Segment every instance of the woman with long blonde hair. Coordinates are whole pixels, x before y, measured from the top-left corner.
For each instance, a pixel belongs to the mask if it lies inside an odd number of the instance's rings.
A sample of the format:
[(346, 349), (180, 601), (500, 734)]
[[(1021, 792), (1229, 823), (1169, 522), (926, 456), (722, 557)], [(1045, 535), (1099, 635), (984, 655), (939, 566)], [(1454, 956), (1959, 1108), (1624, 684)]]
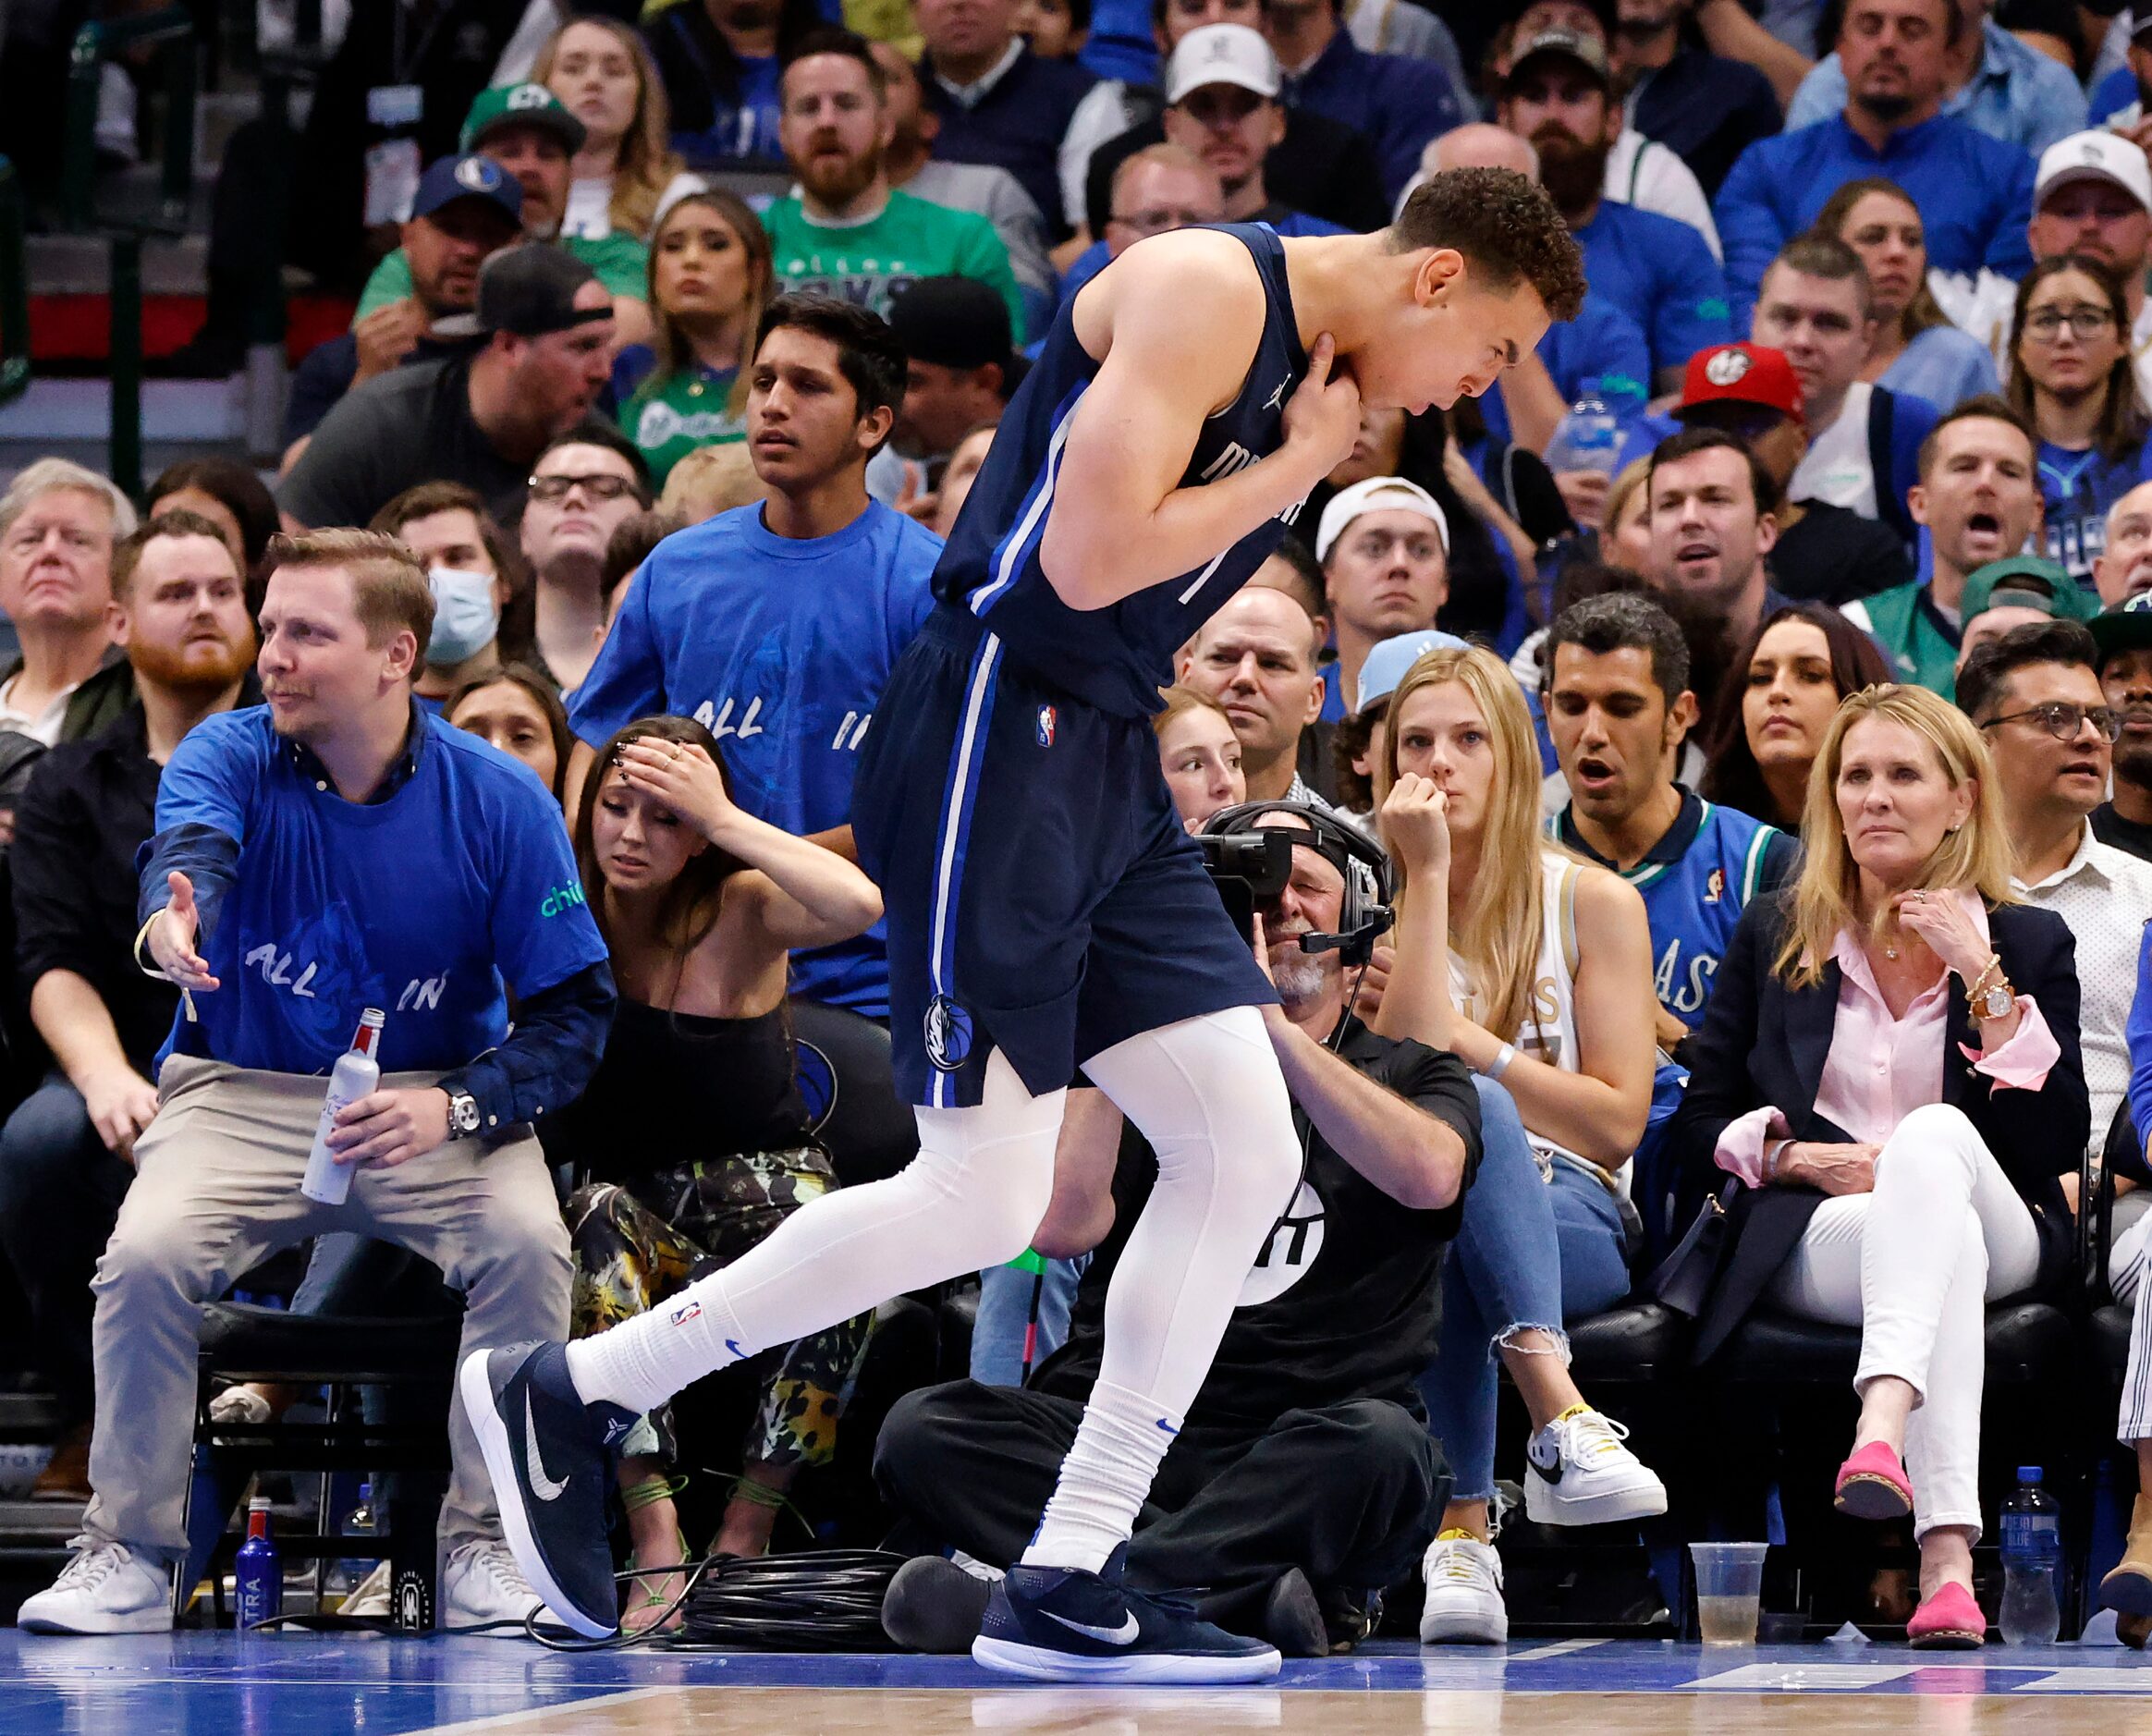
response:
[[(1525, 1480), (1527, 1513), (1541, 1523), (1602, 1523), (1665, 1512), (1665, 1487), (1621, 1443), (1625, 1430), (1587, 1405), (1568, 1373), (1563, 1322), (1605, 1311), (1629, 1291), (1622, 1173), (1647, 1124), (1655, 1064), (1655, 1005), (1648, 926), (1641, 897), (1619, 877), (1552, 846), (1541, 834), (1539, 759), (1522, 692), (1494, 653), (1475, 646), (1435, 649), (1418, 658), (1392, 694), (1376, 781), (1381, 836), (1401, 876), (1394, 960), (1375, 1025), (1383, 1033), (1453, 1052), (1480, 1076), (1485, 1152), (1444, 1278), (1439, 1355), (1423, 1383), (1432, 1423), (1455, 1472), (1454, 1495), (1427, 1559), (1423, 1640), (1500, 1643), (1508, 1635), (1499, 1562), (1490, 1544), (1498, 1356), (1513, 1377), (1534, 1425)], [(1522, 1118), (1522, 1138), (1494, 1136)]]
[(1916, 1646), (1978, 1646), (1987, 1626), (1971, 1591), (1971, 1549), (1982, 1525), (1977, 1482), (1985, 1302), (2056, 1283), (2067, 1273), (2073, 1238), (2060, 1175), (2076, 1168), (2088, 1136), (2089, 1106), (2080, 1057), (2073, 941), (2059, 915), (2018, 902), (2011, 889), (2011, 849), (1987, 752), (1975, 727), (1954, 706), (1921, 688), (1881, 684), (1850, 694), (1833, 715), (1811, 774), (1802, 828), (1806, 857), (1797, 882), (1743, 912), (1691, 1052), (1692, 1077), (1668, 1138), (1678, 1159), (1708, 1186), (1734, 1178), (1726, 1234), (1698, 1321), (1697, 1359), (1713, 1356), (1756, 1305), (1861, 1329), (1859, 1424), (1835, 1485), (1838, 1510), (1865, 1520), (1913, 1516), (1921, 1556), (1921, 1603), (1907, 1630)]
[(669, 146), (669, 107), (662, 80), (642, 36), (629, 25), (600, 16), (586, 16), (565, 24), (541, 49), (531, 76), (552, 91), (585, 127), (585, 143), (575, 158), (562, 233), (593, 240), (616, 232), (647, 243), (662, 201), (684, 177), (684, 164)]
[(652, 344), (626, 346), (616, 360), (613, 381), (621, 427), (642, 453), (655, 486), (662, 490), (675, 463), (698, 447), (744, 441), (748, 350), (773, 292), (774, 266), (769, 238), (746, 203), (732, 192), (691, 180), (659, 213), (648, 257), (648, 300), (655, 330)]

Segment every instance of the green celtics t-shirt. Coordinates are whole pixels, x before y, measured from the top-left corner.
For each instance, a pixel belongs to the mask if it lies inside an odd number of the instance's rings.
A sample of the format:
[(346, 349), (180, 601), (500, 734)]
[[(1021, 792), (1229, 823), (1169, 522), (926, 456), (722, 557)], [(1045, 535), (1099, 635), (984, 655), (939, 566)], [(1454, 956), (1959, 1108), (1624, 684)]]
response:
[(700, 446), (740, 441), (745, 437), (745, 414), (734, 415), (727, 407), (736, 378), (735, 371), (689, 368), (664, 380), (648, 379), (622, 403), (618, 415), (621, 427), (642, 453), (650, 469), (653, 488), (662, 489), (673, 466), (689, 452)]
[[(558, 244), (589, 265), (611, 295), (647, 300), (648, 252), (645, 245), (630, 235), (617, 231), (596, 239), (576, 237), (564, 238)], [(408, 260), (400, 246), (380, 261), (363, 287), (353, 322), (412, 293), (412, 281)]]
[(1007, 302), (1016, 343), (1025, 342), (1021, 300), (1004, 244), (986, 217), (926, 202), (894, 189), (882, 214), (867, 222), (832, 226), (809, 219), (797, 198), (776, 200), (762, 218), (772, 241), (776, 275), (782, 290), (825, 292), (886, 317), (895, 292), (919, 277), (959, 275), (989, 283)]

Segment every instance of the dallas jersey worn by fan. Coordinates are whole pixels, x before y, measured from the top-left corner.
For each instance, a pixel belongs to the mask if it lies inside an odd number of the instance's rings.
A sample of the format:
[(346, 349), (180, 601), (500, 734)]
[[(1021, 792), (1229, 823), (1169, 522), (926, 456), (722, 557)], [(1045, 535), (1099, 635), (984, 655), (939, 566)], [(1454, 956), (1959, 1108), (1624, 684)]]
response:
[[(1164, 786), (1149, 721), (1178, 648), (1275, 549), (1297, 506), (1237, 542), (1200, 569), (1094, 611), (1063, 603), (1040, 567), (1040, 548), (1071, 418), (1099, 369), (1064, 316), (1008, 410), (934, 575), (937, 606), (886, 688), (859, 766), (852, 818), (862, 864), (883, 888), (889, 926), (891, 1024), (898, 1088), (921, 1106), (976, 1106), (988, 1054), (998, 1046), (1034, 1095), (1069, 1084), (1071, 1063), (1134, 1034), (1205, 1013), (1277, 999), (1227, 919)], [(1209, 483), (1246, 467), (1282, 445), (1282, 410), (1306, 370), (1278, 236), (1259, 225), (1230, 225), (1263, 279), (1265, 328), (1240, 395), (1204, 422), (1180, 486)], [(948, 767), (938, 802), (917, 800), (914, 767)]]

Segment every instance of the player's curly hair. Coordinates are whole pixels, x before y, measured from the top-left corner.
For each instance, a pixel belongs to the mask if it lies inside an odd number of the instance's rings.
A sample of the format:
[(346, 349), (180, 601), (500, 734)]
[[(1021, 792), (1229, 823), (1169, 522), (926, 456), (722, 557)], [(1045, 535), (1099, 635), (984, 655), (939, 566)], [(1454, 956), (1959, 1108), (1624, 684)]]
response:
[(1393, 251), (1403, 252), (1438, 247), (1457, 250), (1497, 292), (1507, 293), (1521, 280), (1531, 284), (1553, 321), (1568, 321), (1578, 315), (1586, 287), (1582, 254), (1554, 202), (1541, 186), (1511, 169), (1473, 167), (1442, 170), (1412, 191), (1388, 233)]

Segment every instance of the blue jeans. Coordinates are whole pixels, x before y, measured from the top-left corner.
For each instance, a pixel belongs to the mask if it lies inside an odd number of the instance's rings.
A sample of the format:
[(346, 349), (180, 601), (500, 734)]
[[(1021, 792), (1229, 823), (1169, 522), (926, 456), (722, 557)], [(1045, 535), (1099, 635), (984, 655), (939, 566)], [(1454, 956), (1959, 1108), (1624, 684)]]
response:
[(29, 1303), (31, 1335), (41, 1372), (52, 1382), (67, 1426), (89, 1420), (93, 1407), (91, 1282), (132, 1178), (132, 1167), (105, 1147), (90, 1119), (79, 1091), (61, 1074), (54, 1072), (8, 1117), (0, 1137), (0, 1252), (13, 1267)]
[(1542, 1178), (1512, 1099), (1498, 1083), (1475, 1075), (1482, 1118), (1483, 1156), (1465, 1201), (1461, 1228), (1442, 1274), (1442, 1311), (1437, 1360), (1421, 1379), (1431, 1427), (1455, 1474), (1452, 1501), (1485, 1500), (1493, 1495), (1498, 1379), (1497, 1349), (1509, 1335), (1529, 1327), (1549, 1331), (1568, 1352), (1562, 1322), (1604, 1312), (1630, 1290), (1620, 1215), (1613, 1197), (1599, 1181), (1559, 1162), (1551, 1184)]
[[(984, 1386), (1016, 1387), (1022, 1385), (1024, 1339), (1031, 1315), (1034, 1275), (1013, 1265), (999, 1265), (981, 1272), (981, 1294), (971, 1347), (971, 1378)], [(1070, 1308), (1088, 1255), (1077, 1260), (1046, 1260), (1043, 1286), (1039, 1291), (1038, 1335), (1032, 1364), (1033, 1369), (1066, 1339)]]
[(314, 1239), (305, 1270), (288, 1308), (293, 1314), (413, 1316), (452, 1311), (461, 1304), (461, 1296), (446, 1289), (438, 1268), (410, 1251), (351, 1232), (333, 1232)]

